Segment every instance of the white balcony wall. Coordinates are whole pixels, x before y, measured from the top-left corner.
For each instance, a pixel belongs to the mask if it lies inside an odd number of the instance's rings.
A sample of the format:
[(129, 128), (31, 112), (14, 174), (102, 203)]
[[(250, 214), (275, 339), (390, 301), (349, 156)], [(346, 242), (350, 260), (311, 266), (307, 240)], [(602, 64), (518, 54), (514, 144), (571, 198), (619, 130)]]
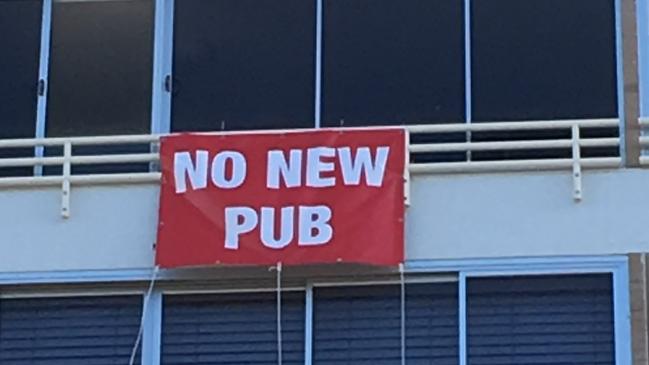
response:
[[(577, 203), (572, 200), (572, 180), (569, 172), (447, 175), (420, 175), (413, 178), (411, 189), (412, 204), (407, 213), (406, 255), (408, 260), (569, 255), (602, 255), (649, 251), (649, 170), (615, 170), (585, 173), (583, 182), (584, 200)], [(112, 186), (73, 187), (71, 198), (71, 217), (63, 220), (60, 213), (61, 190), (56, 188), (1, 190), (0, 195), (0, 273), (82, 270), (140, 269), (153, 266), (153, 246), (156, 236), (158, 185), (116, 185)]]

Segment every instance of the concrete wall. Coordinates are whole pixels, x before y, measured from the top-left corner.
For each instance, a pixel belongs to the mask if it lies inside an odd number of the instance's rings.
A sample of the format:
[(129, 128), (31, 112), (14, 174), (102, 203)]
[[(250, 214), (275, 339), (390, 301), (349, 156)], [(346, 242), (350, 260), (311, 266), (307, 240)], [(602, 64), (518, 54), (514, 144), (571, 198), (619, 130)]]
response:
[(614, 171), (585, 173), (583, 181), (584, 200), (577, 204), (572, 198), (572, 178), (568, 172), (525, 174), (516, 174), (423, 176), (417, 177), (412, 185), (412, 204), (407, 217), (407, 258), (458, 258), (618, 254), (649, 251), (649, 170), (628, 169)]
[(10, 190), (0, 190), (0, 272), (67, 270), (114, 269), (150, 267), (153, 263), (152, 246), (156, 238), (158, 186), (125, 185), (106, 187), (73, 187), (71, 194), (71, 216), (68, 220), (61, 217), (61, 188)]
[[(572, 180), (569, 172), (478, 175), (436, 175), (414, 176), (412, 186), (412, 206), (407, 210), (407, 259), (451, 259), (528, 256), (625, 254), (632, 252), (649, 252), (649, 170), (617, 170), (605, 172), (586, 172), (583, 183), (584, 200), (576, 204), (572, 198)], [(115, 186), (73, 187), (71, 198), (71, 217), (65, 221), (60, 214), (60, 188), (0, 190), (0, 272), (19, 272), (147, 268), (152, 266), (157, 219), (158, 187), (153, 185), (123, 185)]]

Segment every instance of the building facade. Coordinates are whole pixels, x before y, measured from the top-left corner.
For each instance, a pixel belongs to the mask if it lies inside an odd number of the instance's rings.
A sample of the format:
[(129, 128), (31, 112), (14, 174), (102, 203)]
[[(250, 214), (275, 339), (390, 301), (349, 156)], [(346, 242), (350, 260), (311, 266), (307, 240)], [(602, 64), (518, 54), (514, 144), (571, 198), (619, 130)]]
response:
[[(568, 364), (649, 365), (649, 231), (646, 218), (649, 205), (649, 161), (643, 129), (649, 125), (649, 1), (639, 0), (0, 0), (0, 333), (0, 365), (49, 364), (494, 364)], [(398, 126), (408, 131), (404, 264), (398, 268), (339, 264), (276, 267), (234, 266), (158, 269), (155, 264), (160, 185), (159, 136), (188, 132), (235, 133), (253, 131)]]

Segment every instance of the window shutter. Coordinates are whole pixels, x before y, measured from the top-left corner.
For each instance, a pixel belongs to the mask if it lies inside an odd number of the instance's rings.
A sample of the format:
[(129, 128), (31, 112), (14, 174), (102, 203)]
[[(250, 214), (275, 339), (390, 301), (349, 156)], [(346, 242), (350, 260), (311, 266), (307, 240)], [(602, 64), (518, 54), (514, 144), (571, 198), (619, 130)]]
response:
[[(0, 365), (97, 365), (128, 364), (138, 331), (141, 317), (142, 301), (140, 296), (123, 296), (101, 297), (32, 298), (28, 299), (0, 299)], [(139, 365), (139, 353), (136, 359)]]
[(467, 280), (468, 310), (468, 353), (470, 365), (486, 365), (490, 364), (507, 365), (543, 364), (547, 365), (572, 364), (595, 365), (614, 364), (614, 348), (612, 282), (611, 275), (575, 275), (520, 277), (480, 278)]
[[(314, 294), (314, 364), (399, 364), (401, 354), (401, 332), (400, 289), (399, 285), (377, 285), (375, 286), (361, 286), (316, 288)], [(406, 356), (408, 364), (422, 364), (449, 365), (458, 363), (458, 320), (457, 283), (446, 283), (442, 284), (408, 284), (406, 290)]]
[[(207, 295), (172, 295), (164, 297), (162, 343), (162, 364), (176, 365), (187, 364), (267, 364), (272, 365), (277, 363), (277, 318), (276, 295), (273, 291), (266, 293), (246, 293)], [(304, 364), (304, 292), (284, 292), (282, 296), (282, 346), (283, 364)]]

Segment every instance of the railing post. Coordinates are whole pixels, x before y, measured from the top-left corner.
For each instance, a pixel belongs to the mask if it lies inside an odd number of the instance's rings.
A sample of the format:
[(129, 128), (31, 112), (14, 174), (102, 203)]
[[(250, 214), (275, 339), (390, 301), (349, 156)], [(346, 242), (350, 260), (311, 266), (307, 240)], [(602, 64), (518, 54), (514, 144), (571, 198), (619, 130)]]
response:
[(573, 197), (576, 202), (580, 202), (582, 199), (582, 175), (580, 159), (581, 159), (580, 142), (580, 127), (577, 122), (572, 125), (572, 161), (573, 193)]
[(71, 165), (72, 149), (72, 145), (70, 141), (66, 141), (64, 144), (63, 155), (62, 178), (62, 197), (61, 214), (64, 219), (69, 218), (70, 214), (70, 185)]

